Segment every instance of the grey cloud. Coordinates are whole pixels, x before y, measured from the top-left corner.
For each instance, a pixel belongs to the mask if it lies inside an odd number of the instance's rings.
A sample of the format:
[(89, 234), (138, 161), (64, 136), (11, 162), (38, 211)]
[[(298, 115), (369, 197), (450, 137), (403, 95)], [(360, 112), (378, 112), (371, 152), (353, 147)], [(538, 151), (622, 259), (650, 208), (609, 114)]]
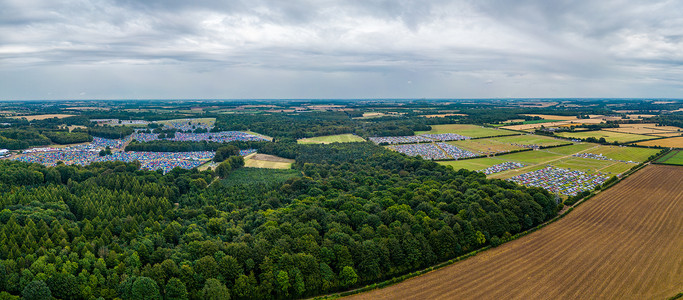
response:
[[(79, 98), (82, 90), (89, 97), (193, 97), (291, 97), (349, 97), (406, 97), (573, 96), (571, 92), (588, 94), (582, 96), (645, 96), (648, 91), (660, 96), (677, 94), (682, 86), (674, 81), (681, 73), (683, 41), (683, 3), (679, 1), (552, 1), (530, 0), (512, 1), (492, 0), (470, 1), (357, 0), (345, 1), (323, 0), (184, 1), (180, 0), (96, 0), (35, 1), (8, 0), (0, 2), (0, 82), (0, 98), (29, 97), (42, 98), (49, 86), (53, 97)], [(63, 70), (62, 78), (48, 77), (58, 69)], [(116, 80), (116, 90), (107, 87), (106, 80)], [(240, 84), (226, 84), (223, 78), (228, 78)], [(270, 86), (270, 91), (259, 88), (263, 83)], [(172, 89), (163, 86), (174, 81)]]

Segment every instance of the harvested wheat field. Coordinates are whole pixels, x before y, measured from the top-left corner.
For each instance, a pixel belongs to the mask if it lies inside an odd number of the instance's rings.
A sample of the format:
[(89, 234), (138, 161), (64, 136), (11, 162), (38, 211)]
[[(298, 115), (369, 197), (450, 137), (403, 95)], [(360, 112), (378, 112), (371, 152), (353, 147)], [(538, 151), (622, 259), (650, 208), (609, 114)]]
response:
[(17, 119), (25, 118), (29, 121), (38, 120), (42, 120), (54, 118), (62, 119), (63, 118), (72, 117), (76, 115), (66, 114), (44, 114), (42, 115), (27, 115), (10, 117), (10, 118)]
[(386, 288), (352, 296), (358, 299), (604, 299), (667, 299), (683, 290), (683, 167), (675, 166), (650, 165), (609, 189), (593, 197), (562, 219), (536, 232), (463, 261)]
[(664, 147), (679, 148), (683, 148), (683, 137), (672, 137), (674, 138), (669, 138), (661, 139), (650, 141), (646, 141), (637, 143), (637, 145), (646, 146), (657, 146)]

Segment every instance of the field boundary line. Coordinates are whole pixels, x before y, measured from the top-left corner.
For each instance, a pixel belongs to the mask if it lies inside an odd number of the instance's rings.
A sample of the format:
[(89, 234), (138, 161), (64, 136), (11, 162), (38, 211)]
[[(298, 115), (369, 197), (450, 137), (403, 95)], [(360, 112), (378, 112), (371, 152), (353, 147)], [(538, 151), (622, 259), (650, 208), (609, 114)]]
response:
[[(368, 285), (353, 290), (331, 294), (318, 296), (308, 299), (336, 299), (390, 286), (407, 280), (445, 267), (474, 256), (495, 247), (489, 245), (463, 255), (427, 268), (389, 279), (381, 282)], [(516, 234), (507, 239), (498, 246), (501, 246), (511, 241), (521, 238), (545, 227), (565, 217), (579, 205), (596, 195), (610, 188), (641, 169), (648, 165), (653, 161), (670, 152), (670, 149), (660, 152), (655, 156), (635, 166), (630, 170), (626, 172), (620, 177), (606, 186), (597, 191), (593, 191), (588, 195), (582, 198), (567, 208), (562, 210), (558, 215), (545, 222), (527, 230)], [(683, 292), (678, 295), (670, 299), (677, 299), (683, 297)]]

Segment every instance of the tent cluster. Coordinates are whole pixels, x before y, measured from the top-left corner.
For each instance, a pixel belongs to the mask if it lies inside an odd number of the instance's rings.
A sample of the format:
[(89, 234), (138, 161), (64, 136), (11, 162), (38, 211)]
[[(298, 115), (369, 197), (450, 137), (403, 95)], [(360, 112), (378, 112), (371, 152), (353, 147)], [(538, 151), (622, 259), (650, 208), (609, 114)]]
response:
[(186, 132), (193, 131), (200, 128), (208, 130), (213, 129), (215, 121), (212, 120), (203, 122), (198, 122), (197, 119), (178, 119), (174, 120), (163, 121), (163, 129), (173, 129)]
[(579, 154), (575, 154), (572, 156), (577, 157), (591, 159), (601, 160), (614, 161), (628, 163), (636, 163), (638, 162), (630, 161), (618, 160), (612, 159), (602, 155), (603, 154), (585, 153), (577, 153)]
[(458, 134), (452, 133), (444, 133), (442, 134), (426, 134), (411, 136), (397, 136), (375, 137), (369, 137), (368, 139), (373, 142), (377, 144), (405, 144), (426, 142), (441, 141), (446, 141), (463, 140), (470, 139), (470, 137), (464, 136)]
[(176, 132), (172, 138), (159, 138), (159, 134), (151, 133), (136, 133), (132, 134), (132, 138), (140, 142), (148, 142), (158, 140), (185, 141), (191, 141), (195, 142), (206, 141), (222, 143), (237, 141), (267, 141), (265, 138), (244, 132), (236, 131), (224, 131), (220, 132), (200, 133), (190, 133)]
[(601, 174), (590, 174), (579, 171), (559, 168), (547, 167), (542, 169), (513, 177), (507, 180), (523, 185), (539, 187), (544, 188), (552, 192), (571, 196), (575, 196), (579, 192), (593, 189), (610, 178)]
[(473, 157), (477, 154), (464, 150), (452, 145), (444, 143), (426, 143), (424, 144), (405, 144), (388, 146), (389, 148), (401, 153), (411, 156), (420, 156), (425, 159), (436, 160), (457, 159), (467, 157)]
[(479, 170), (479, 172), (483, 172), (484, 174), (488, 175), (514, 169), (520, 168), (525, 166), (526, 165), (516, 162), (505, 162), (503, 163), (494, 165), (485, 169)]

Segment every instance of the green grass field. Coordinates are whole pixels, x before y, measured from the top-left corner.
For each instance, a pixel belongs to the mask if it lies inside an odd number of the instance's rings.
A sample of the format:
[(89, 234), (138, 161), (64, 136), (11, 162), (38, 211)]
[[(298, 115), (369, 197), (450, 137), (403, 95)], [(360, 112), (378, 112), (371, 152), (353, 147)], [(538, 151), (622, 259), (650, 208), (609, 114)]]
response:
[(612, 161), (591, 159), (586, 158), (574, 157), (570, 157), (555, 161), (551, 164), (556, 167), (574, 170), (578, 170), (586, 172), (596, 172), (602, 169), (610, 166), (616, 163)]
[(497, 129), (467, 124), (445, 124), (443, 125), (432, 125), (432, 130), (428, 131), (420, 131), (415, 134), (433, 134), (450, 133), (454, 133), (473, 138), (486, 137), (508, 135), (518, 135), (518, 132), (510, 131), (502, 129)]
[(536, 164), (545, 163), (549, 161), (561, 158), (563, 155), (548, 152), (540, 150), (534, 151), (528, 151), (498, 156), (496, 157), (508, 161), (512, 161), (519, 162), (527, 164)]
[(571, 142), (564, 140), (554, 138), (540, 135), (517, 135), (513, 136), (498, 137), (492, 138), (490, 140), (497, 141), (502, 143), (515, 144), (529, 145), (548, 146), (552, 146), (566, 144), (571, 144)]
[(442, 165), (449, 166), (453, 167), (454, 170), (465, 169), (475, 171), (487, 168), (491, 166), (505, 162), (506, 161), (496, 158), (478, 158), (474, 159), (470, 159), (454, 161), (442, 161), (436, 162)]
[(674, 165), (683, 165), (683, 150), (674, 150), (658, 160), (657, 161), (658, 163)]
[(596, 144), (584, 143), (577, 143), (577, 144), (547, 149), (542, 150), (544, 151), (564, 155), (568, 155), (573, 154), (587, 150), (598, 146), (600, 146)]
[(364, 142), (365, 140), (357, 135), (351, 134), (342, 134), (338, 135), (323, 136), (301, 139), (297, 141), (300, 144), (327, 144), (336, 142), (340, 143), (357, 142)]
[(646, 161), (648, 157), (660, 152), (662, 150), (656, 149), (630, 147), (608, 146), (600, 146), (584, 152), (588, 153), (601, 154), (609, 158), (617, 160), (640, 162)]
[(607, 142), (614, 143), (612, 142), (626, 143), (641, 140), (647, 140), (656, 138), (658, 137), (635, 134), (631, 134), (615, 132), (607, 131), (599, 130), (601, 131), (594, 131), (572, 132), (561, 132), (556, 134), (559, 136), (569, 138), (585, 139), (586, 138), (593, 137), (597, 139), (604, 138)]
[(525, 149), (523, 147), (512, 145), (508, 143), (499, 142), (493, 139), (473, 139), (469, 140), (453, 141), (446, 143), (460, 147), (464, 149), (475, 153), (490, 154), (497, 153), (508, 152), (516, 150)]

